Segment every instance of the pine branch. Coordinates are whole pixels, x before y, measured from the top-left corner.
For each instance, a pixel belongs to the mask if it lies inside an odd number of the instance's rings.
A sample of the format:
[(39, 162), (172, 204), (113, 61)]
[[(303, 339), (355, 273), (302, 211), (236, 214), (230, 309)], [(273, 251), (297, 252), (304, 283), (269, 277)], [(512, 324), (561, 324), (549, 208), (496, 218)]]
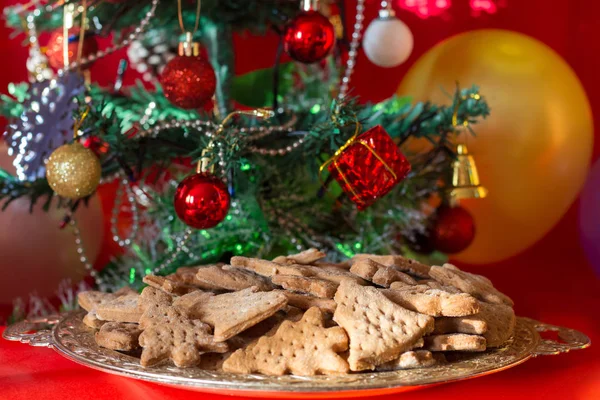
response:
[[(292, 15), (299, 11), (299, 0), (202, 0), (202, 18), (200, 25), (215, 22), (230, 26), (232, 30), (241, 32), (248, 30), (256, 32), (264, 32), (268, 26), (275, 24), (280, 26)], [(150, 4), (150, 0), (127, 0), (118, 4), (106, 2), (100, 2), (88, 9), (88, 16), (90, 20), (96, 20), (111, 29), (102, 29), (100, 33), (106, 34), (107, 30), (118, 31), (136, 26), (145, 15)], [(39, 8), (41, 15), (36, 18), (36, 27), (39, 32), (56, 30), (62, 27), (62, 20), (61, 1), (53, 0), (46, 5)], [(168, 29), (172, 32), (179, 32), (179, 26), (177, 18), (177, 8), (175, 2), (170, 0), (162, 0), (157, 8), (156, 16), (151, 23), (151, 28), (157, 28)], [(4, 12), (7, 25), (16, 32), (24, 32), (22, 21), (24, 14), (21, 4), (13, 7), (7, 7)], [(187, 26), (194, 26), (196, 2), (183, 1), (184, 20)], [(46, 12), (50, 8), (53, 12)]]

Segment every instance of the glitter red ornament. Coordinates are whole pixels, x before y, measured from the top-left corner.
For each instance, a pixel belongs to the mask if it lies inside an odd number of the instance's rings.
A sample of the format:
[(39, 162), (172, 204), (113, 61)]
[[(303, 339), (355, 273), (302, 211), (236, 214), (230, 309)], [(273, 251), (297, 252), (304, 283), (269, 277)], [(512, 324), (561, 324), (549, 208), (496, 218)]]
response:
[(431, 231), (431, 240), (434, 247), (441, 252), (452, 254), (466, 249), (473, 241), (475, 234), (475, 225), (474, 220), (470, 213), (465, 209), (459, 206), (451, 207), (443, 204), (437, 211), (436, 216)]
[(230, 196), (224, 183), (218, 178), (212, 174), (208, 173), (197, 173), (186, 178), (179, 184), (176, 190), (174, 201), (175, 210), (178, 217), (188, 226), (198, 229), (206, 229), (211, 228), (219, 224), (226, 216), (228, 212), (230, 204)]
[[(63, 48), (63, 35), (62, 30), (56, 30), (51, 36), (46, 47), (46, 54), (50, 66), (57, 70), (64, 67)], [(77, 57), (79, 44), (79, 28), (74, 28), (69, 31), (68, 44), (68, 58), (69, 62), (75, 61)], [(81, 57), (84, 58), (97, 52), (99, 48), (96, 38), (93, 34), (86, 33), (82, 47)], [(85, 65), (85, 69), (90, 67), (91, 63)]]
[(376, 126), (350, 140), (332, 160), (328, 165), (328, 170), (341, 186), (344, 191), (357, 206), (359, 210), (363, 210), (370, 206), (379, 198), (390, 192), (395, 185), (405, 178), (411, 169), (409, 162), (382, 126)]
[(197, 109), (202, 107), (214, 95), (216, 87), (216, 80), (215, 73), (210, 63), (206, 60), (198, 56), (189, 56), (181, 55), (175, 57), (168, 62), (161, 75), (160, 80), (165, 96), (170, 102), (179, 107), (185, 109)]
[(311, 10), (301, 12), (292, 19), (287, 25), (284, 40), (284, 46), (285, 50), (291, 58), (297, 61), (308, 64), (317, 62), (323, 59), (330, 53), (334, 46), (335, 42), (335, 30), (331, 22), (324, 16), (317, 11)]

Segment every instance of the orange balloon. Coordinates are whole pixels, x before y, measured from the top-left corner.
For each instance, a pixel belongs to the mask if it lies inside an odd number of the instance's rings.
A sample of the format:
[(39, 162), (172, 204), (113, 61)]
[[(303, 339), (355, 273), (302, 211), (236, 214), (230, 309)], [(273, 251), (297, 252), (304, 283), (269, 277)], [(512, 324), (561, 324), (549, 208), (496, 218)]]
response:
[(414, 64), (404, 78), (397, 92), (400, 95), (410, 95), (416, 100), (429, 100), (440, 103), (449, 103), (446, 92), (452, 92), (458, 81), (463, 88), (476, 83), (491, 109), (491, 117), (473, 126), (476, 136), (465, 139), (470, 153), (474, 156), (482, 183), (489, 191), (488, 198), (468, 200), (460, 203), (473, 214), (477, 229), (475, 239), (470, 247), (455, 256), (458, 261), (477, 264), (492, 262), (510, 257), (529, 247), (551, 229), (568, 209), (582, 187), (589, 168), (593, 145), (593, 123), (590, 105), (582, 85), (573, 71), (564, 60), (546, 45), (526, 35), (504, 30), (478, 30), (457, 35), (433, 47)]

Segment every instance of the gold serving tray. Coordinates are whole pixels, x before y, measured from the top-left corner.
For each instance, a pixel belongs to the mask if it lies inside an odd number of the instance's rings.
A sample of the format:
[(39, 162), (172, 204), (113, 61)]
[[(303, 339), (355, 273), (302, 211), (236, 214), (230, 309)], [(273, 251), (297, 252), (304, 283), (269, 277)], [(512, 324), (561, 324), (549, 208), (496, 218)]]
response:
[[(110, 373), (185, 389), (231, 395), (284, 398), (323, 398), (350, 397), (396, 393), (427, 386), (473, 378), (501, 371), (520, 364), (532, 357), (557, 354), (588, 347), (591, 341), (587, 336), (575, 330), (546, 324), (526, 318), (518, 318), (514, 336), (504, 347), (477, 353), (448, 354), (449, 363), (432, 367), (388, 372), (355, 373), (346, 375), (305, 377), (293, 376), (276, 377), (259, 375), (241, 375), (190, 368), (184, 369), (168, 365), (145, 368), (141, 367), (136, 357), (99, 347), (94, 341), (94, 331), (82, 323), (83, 311), (76, 311), (64, 315), (21, 322), (7, 327), (3, 335), (5, 339), (28, 343), (33, 346), (51, 347), (63, 356), (85, 366)], [(539, 332), (556, 331), (560, 341), (542, 339)]]

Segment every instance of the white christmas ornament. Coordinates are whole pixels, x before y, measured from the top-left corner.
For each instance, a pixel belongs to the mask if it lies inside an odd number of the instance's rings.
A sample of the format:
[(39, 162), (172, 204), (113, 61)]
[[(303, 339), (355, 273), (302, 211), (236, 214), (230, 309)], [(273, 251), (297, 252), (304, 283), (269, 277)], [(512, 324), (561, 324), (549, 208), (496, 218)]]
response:
[(368, 59), (374, 64), (381, 67), (395, 67), (406, 61), (410, 55), (413, 49), (414, 41), (412, 33), (406, 24), (396, 18), (393, 10), (388, 8), (380, 10), (378, 18), (371, 22), (364, 35), (363, 44), (363, 48)]

